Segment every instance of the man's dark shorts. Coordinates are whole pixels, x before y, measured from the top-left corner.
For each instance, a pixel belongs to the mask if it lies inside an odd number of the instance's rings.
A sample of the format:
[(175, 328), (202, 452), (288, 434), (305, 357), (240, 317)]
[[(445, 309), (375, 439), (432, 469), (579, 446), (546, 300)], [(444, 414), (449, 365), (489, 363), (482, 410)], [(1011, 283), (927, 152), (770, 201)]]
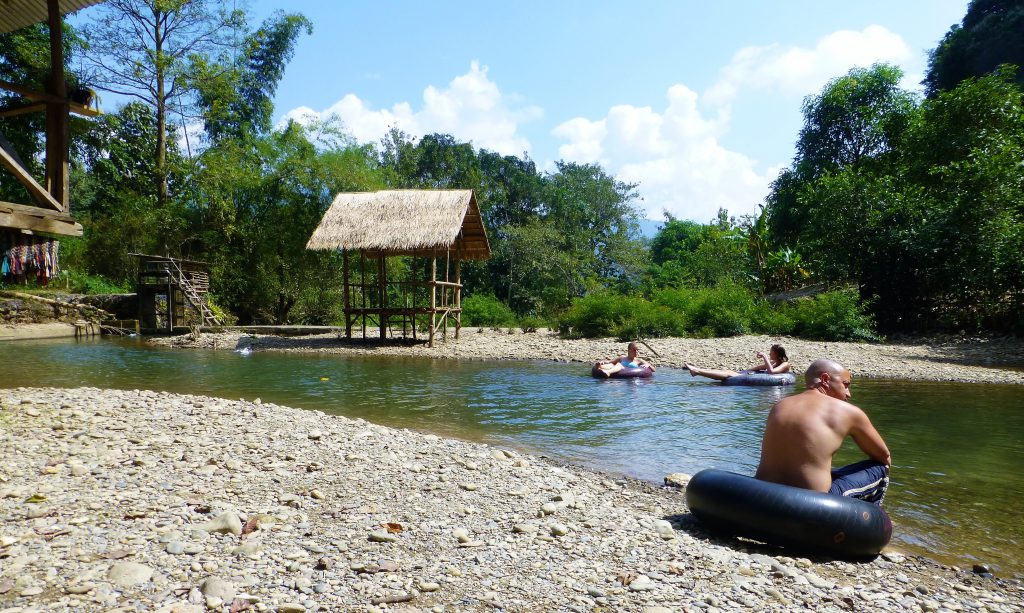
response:
[(855, 498), (881, 506), (889, 481), (889, 470), (887, 466), (874, 460), (865, 460), (832, 471), (832, 484), (828, 493), (832, 494)]

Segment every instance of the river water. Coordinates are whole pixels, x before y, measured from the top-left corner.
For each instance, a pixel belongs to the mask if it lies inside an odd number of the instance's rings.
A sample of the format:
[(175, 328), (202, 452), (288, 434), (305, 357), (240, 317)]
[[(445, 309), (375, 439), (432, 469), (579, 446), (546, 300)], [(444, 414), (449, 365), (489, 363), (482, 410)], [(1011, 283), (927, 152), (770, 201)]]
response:
[[(593, 380), (586, 365), (543, 362), (467, 361), (258, 352), (247, 355), (225, 351), (175, 350), (151, 347), (137, 340), (14, 341), (0, 344), (0, 387), (32, 386), (134, 388), (266, 401), (369, 420), (376, 423), (516, 448), (571, 463), (659, 482), (670, 472), (692, 473), (711, 467), (751, 474), (756, 466), (766, 411), (776, 399), (800, 389), (725, 387), (674, 369), (662, 369), (650, 380)], [(1024, 386), (903, 382), (854, 379), (852, 400), (867, 411), (893, 453), (892, 483), (885, 505), (894, 522), (894, 547), (967, 568), (979, 561), (990, 565), (1003, 577), (1024, 574)], [(836, 466), (863, 458), (850, 442), (837, 455)]]

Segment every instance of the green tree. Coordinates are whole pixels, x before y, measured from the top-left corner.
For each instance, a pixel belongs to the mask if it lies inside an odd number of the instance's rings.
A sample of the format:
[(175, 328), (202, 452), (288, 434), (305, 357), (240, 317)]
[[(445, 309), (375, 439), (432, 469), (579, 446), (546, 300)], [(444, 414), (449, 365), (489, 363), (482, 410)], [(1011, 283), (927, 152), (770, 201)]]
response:
[[(967, 78), (987, 75), (1003, 64), (1011, 64), (1019, 67), (1024, 66), (1024, 0), (971, 0), (961, 24), (952, 26), (939, 44), (929, 55), (928, 71), (923, 83), (929, 98), (944, 90), (951, 90)], [(1017, 70), (1016, 80), (1017, 86), (1024, 86), (1024, 71)]]
[(922, 203), (914, 213), (919, 220), (913, 242), (921, 268), (922, 290), (933, 310), (945, 323), (967, 328), (1024, 329), (1024, 266), (1019, 255), (1024, 249), (1024, 174), (1021, 163), (1024, 158), (1024, 92), (1016, 86), (1012, 70), (1004, 69), (978, 79), (969, 79), (925, 102), (920, 118), (907, 133), (905, 180), (920, 189)]
[(556, 171), (547, 177), (546, 183), (543, 218), (559, 230), (563, 238), (559, 247), (578, 254), (577, 259), (582, 263), (584, 276), (591, 285), (614, 286), (624, 289), (639, 284), (640, 275), (646, 264), (646, 251), (639, 239), (639, 212), (633, 203), (637, 195), (635, 184), (624, 183), (607, 174), (600, 166), (560, 161), (556, 163)]
[(291, 60), (298, 37), (303, 33), (312, 34), (312, 23), (303, 15), (278, 12), (256, 30), (245, 37), (240, 47), (214, 61), (202, 56), (192, 57), (189, 77), (198, 95), (198, 106), (202, 108), (206, 136), (213, 144), (229, 137), (239, 139), (270, 132), (273, 107), (272, 100), (287, 64)]
[(186, 116), (186, 107), (190, 106), (194, 80), (189, 73), (189, 60), (196, 56), (211, 55), (220, 47), (228, 45), (230, 36), (240, 24), (241, 12), (224, 10), (222, 4), (211, 0), (108, 0), (90, 14), (92, 20), (84, 30), (87, 51), (84, 55), (87, 68), (93, 71), (92, 77), (98, 88), (142, 101), (154, 109), (157, 139), (152, 153), (157, 181), (156, 204), (161, 207), (166, 206), (170, 199), (168, 183), (169, 116), (173, 111)]
[(825, 173), (851, 166), (859, 166), (888, 152), (905, 128), (916, 105), (915, 97), (898, 86), (903, 74), (898, 67), (885, 64), (875, 64), (870, 69), (854, 68), (842, 77), (830, 81), (818, 96), (808, 96), (803, 103), (804, 123), (797, 142), (797, 153), (794, 166), (801, 178), (818, 177)]

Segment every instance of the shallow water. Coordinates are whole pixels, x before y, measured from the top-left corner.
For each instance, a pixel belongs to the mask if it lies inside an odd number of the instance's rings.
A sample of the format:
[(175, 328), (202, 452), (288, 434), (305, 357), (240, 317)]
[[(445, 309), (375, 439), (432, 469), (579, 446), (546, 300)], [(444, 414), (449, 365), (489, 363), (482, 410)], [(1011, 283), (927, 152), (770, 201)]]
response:
[[(593, 380), (586, 365), (543, 362), (458, 361), (415, 358), (257, 352), (244, 356), (234, 352), (157, 349), (135, 341), (79, 340), (0, 342), (0, 387), (32, 386), (134, 388), (252, 399), (364, 418), (373, 422), (523, 449), (560, 460), (659, 482), (666, 474), (712, 467), (750, 474), (756, 466), (765, 413), (772, 403), (795, 389), (724, 387), (677, 370), (661, 368), (651, 380)], [(853, 383), (853, 401), (866, 410), (893, 452), (894, 466), (886, 507), (895, 523), (895, 547), (968, 568), (977, 560), (992, 565), (1001, 576), (1024, 574), (1024, 386), (898, 382), (858, 379)], [(852, 443), (839, 452), (836, 465), (862, 459)]]

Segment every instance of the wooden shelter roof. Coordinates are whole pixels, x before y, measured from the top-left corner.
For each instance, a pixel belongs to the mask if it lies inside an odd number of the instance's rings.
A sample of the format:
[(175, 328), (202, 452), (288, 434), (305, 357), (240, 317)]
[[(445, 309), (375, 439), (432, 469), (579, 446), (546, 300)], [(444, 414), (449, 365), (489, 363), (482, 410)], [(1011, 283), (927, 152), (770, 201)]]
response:
[[(10, 32), (46, 20), (48, 16), (48, 0), (0, 0), (0, 34)], [(61, 14), (73, 12), (99, 3), (103, 0), (57, 0)]]
[(473, 190), (387, 190), (374, 192), (338, 194), (307, 243), (307, 249), (316, 250), (344, 249), (349, 250), (362, 250), (370, 257), (398, 255), (428, 256), (439, 251), (454, 250), (467, 259), (488, 259), (491, 252), (482, 218)]

